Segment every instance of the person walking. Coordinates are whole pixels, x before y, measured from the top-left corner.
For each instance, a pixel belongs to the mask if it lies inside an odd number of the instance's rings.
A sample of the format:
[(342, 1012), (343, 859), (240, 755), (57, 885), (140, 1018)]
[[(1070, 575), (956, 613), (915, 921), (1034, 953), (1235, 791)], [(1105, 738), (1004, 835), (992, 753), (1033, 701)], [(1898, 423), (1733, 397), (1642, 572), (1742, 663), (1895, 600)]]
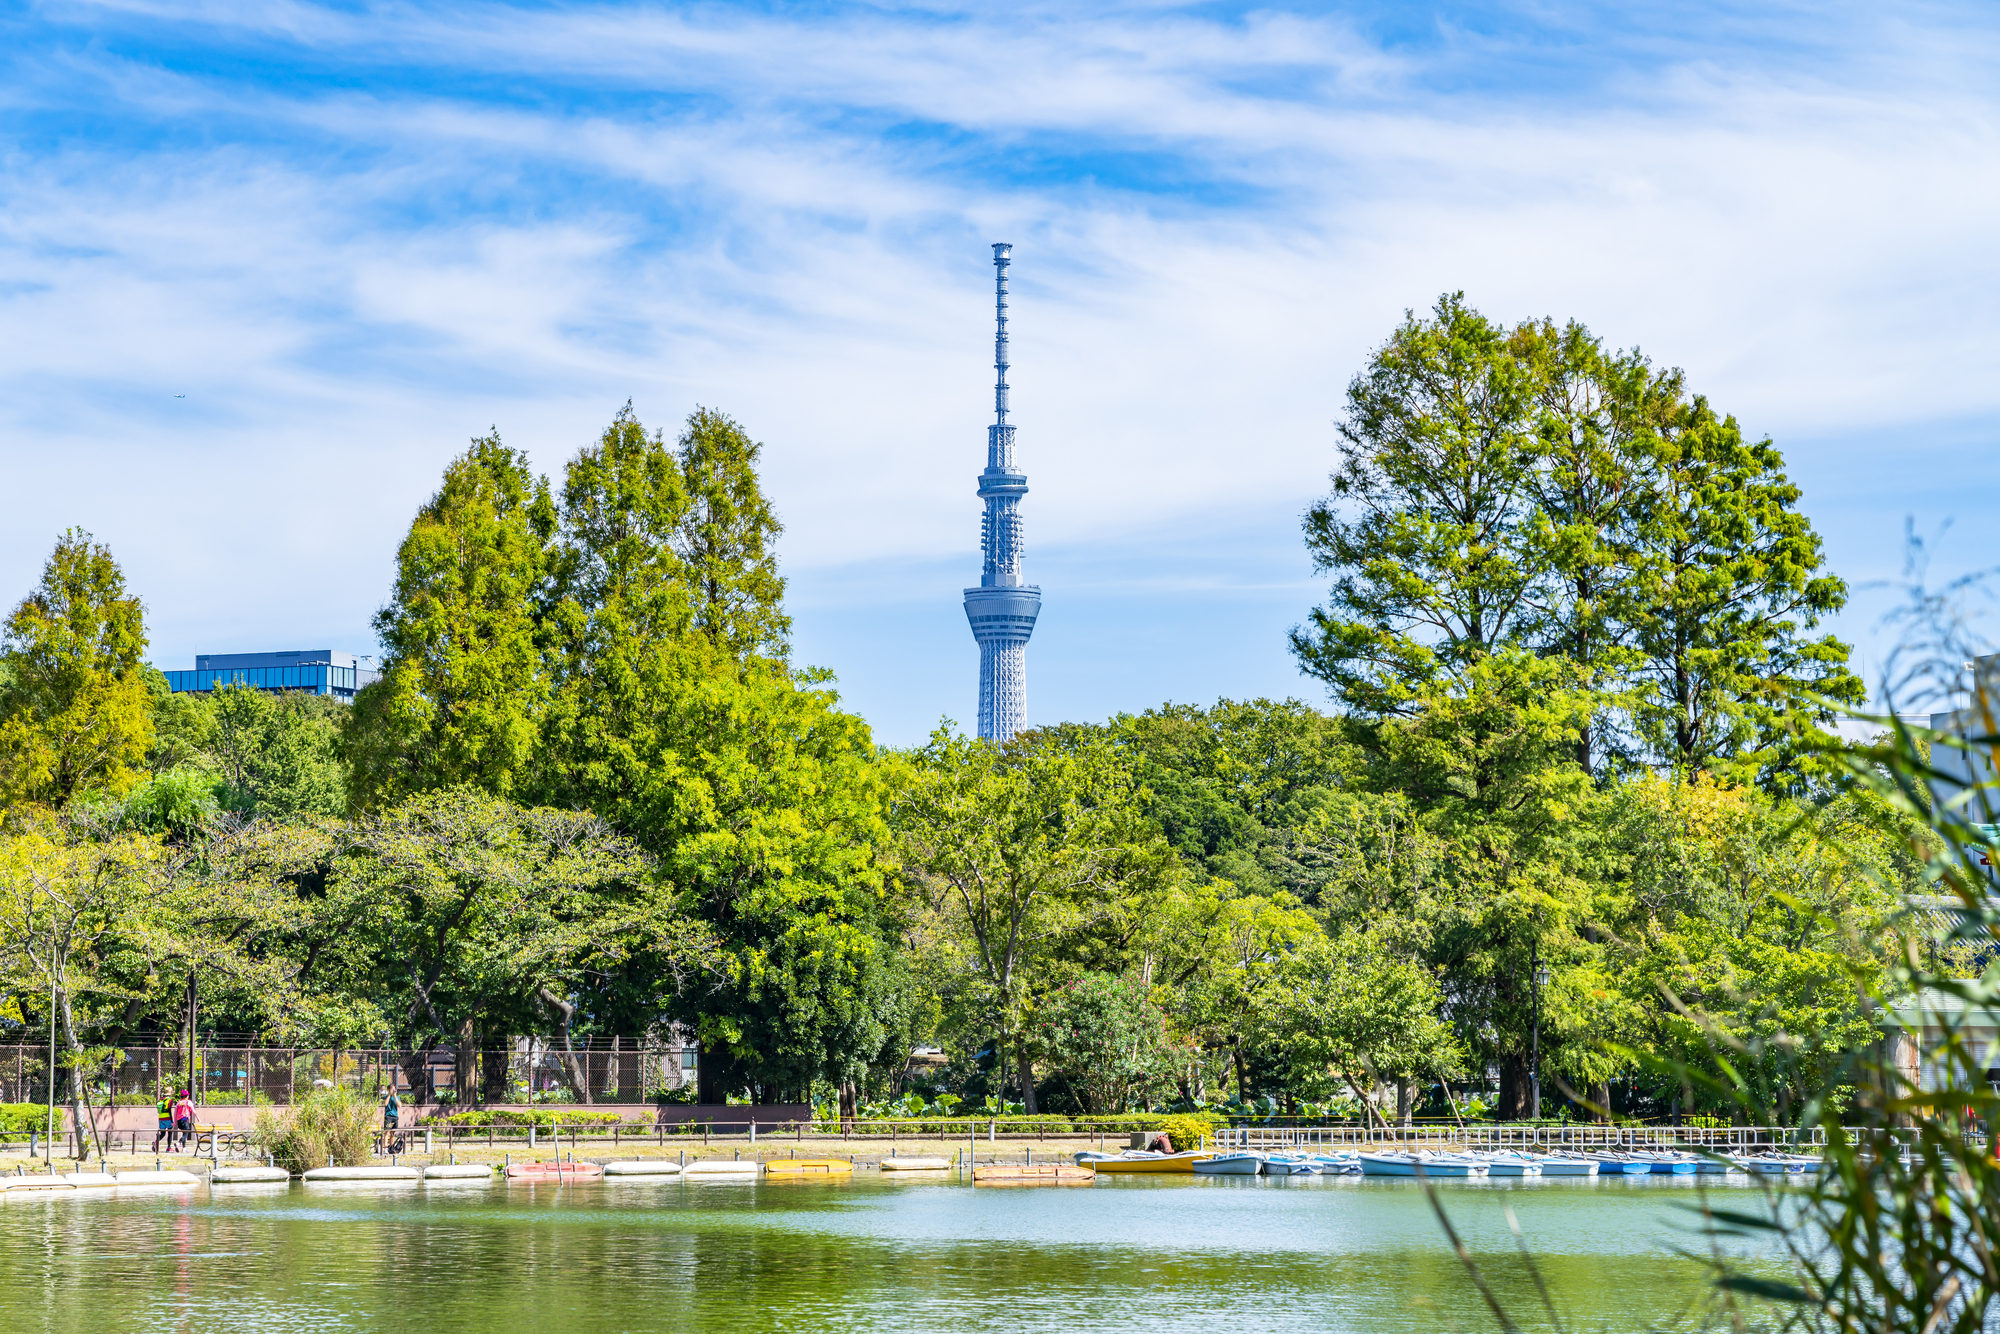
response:
[(393, 1085), (384, 1099), (383, 1108), (383, 1135), (384, 1151), (391, 1153), (396, 1151), (395, 1145), (400, 1125), (400, 1099)]
[(166, 1090), (162, 1089), (156, 1104), (157, 1122), (156, 1133), (152, 1151), (157, 1154), (161, 1151), (163, 1139), (170, 1152), (173, 1146), (173, 1100)]
[(193, 1143), (194, 1106), (191, 1100), (191, 1090), (184, 1088), (179, 1091), (178, 1097), (172, 1108), (172, 1117), (173, 1127), (180, 1132), (180, 1142), (183, 1149), (188, 1148)]

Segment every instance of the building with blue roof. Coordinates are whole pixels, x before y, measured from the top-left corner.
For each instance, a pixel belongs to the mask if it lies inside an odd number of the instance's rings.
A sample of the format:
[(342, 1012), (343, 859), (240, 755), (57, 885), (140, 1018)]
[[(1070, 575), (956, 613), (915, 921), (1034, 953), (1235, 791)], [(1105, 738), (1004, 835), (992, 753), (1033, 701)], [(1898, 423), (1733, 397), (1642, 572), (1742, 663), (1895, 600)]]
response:
[(330, 648), (271, 652), (197, 655), (195, 669), (164, 672), (171, 689), (176, 693), (210, 691), (225, 685), (239, 685), (269, 691), (298, 690), (351, 702), (359, 690), (380, 677), (378, 672), (363, 668), (356, 655)]

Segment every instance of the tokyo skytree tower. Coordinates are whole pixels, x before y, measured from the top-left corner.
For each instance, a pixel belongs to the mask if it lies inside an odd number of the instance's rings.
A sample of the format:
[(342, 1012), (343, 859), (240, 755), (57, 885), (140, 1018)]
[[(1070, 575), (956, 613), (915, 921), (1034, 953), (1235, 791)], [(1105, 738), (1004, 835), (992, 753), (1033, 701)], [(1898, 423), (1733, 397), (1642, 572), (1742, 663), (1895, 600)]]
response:
[(1008, 389), (1007, 276), (1011, 245), (997, 242), (993, 247), (996, 272), (995, 423), (988, 427), (987, 466), (978, 478), (978, 493), (984, 503), (982, 526), (983, 569), (979, 587), (964, 590), (964, 607), (980, 652), (979, 736), (1000, 743), (1012, 738), (1025, 724), (1026, 700), (1025, 650), (1041, 606), (1040, 588), (1022, 584), (1023, 537), (1018, 504), (1027, 491), (1026, 477), (1015, 465), (1014, 426), (1008, 423)]

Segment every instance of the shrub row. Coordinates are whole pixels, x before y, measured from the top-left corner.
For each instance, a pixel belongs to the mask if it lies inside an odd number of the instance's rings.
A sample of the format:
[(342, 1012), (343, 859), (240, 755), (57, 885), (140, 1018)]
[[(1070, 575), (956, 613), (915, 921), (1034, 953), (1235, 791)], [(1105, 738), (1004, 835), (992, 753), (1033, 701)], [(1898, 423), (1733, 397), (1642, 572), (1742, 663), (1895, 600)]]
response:
[[(582, 1130), (607, 1129), (626, 1121), (619, 1112), (594, 1112), (519, 1110), (495, 1110), (469, 1110), (430, 1117), (426, 1123), (435, 1128), (477, 1129), (524, 1135), (530, 1126), (543, 1130), (554, 1129), (559, 1123), (562, 1128)], [(651, 1116), (643, 1115), (628, 1124), (651, 1127)]]
[[(21, 1135), (33, 1131), (46, 1131), (48, 1124), (48, 1107), (43, 1103), (0, 1103), (0, 1133)], [(67, 1110), (59, 1105), (56, 1109), (56, 1125), (59, 1132), (67, 1126)]]

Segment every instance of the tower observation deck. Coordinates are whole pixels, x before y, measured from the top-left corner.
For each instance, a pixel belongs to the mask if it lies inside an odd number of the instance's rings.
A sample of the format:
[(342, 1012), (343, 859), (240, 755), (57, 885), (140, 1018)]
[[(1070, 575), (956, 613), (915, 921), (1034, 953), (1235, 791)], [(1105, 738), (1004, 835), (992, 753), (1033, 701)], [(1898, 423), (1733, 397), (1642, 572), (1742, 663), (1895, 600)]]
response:
[(993, 244), (996, 273), (995, 422), (988, 427), (987, 466), (979, 476), (977, 492), (984, 504), (982, 523), (983, 568), (979, 587), (965, 589), (964, 607), (980, 652), (979, 736), (999, 743), (1008, 740), (1025, 726), (1026, 684), (1025, 649), (1034, 628), (1041, 602), (1040, 588), (1022, 584), (1023, 542), (1019, 503), (1029, 488), (1015, 461), (1015, 427), (1008, 423), (1009, 393), (1006, 376), (1009, 365), (1007, 278), (1011, 248), (1006, 242)]

